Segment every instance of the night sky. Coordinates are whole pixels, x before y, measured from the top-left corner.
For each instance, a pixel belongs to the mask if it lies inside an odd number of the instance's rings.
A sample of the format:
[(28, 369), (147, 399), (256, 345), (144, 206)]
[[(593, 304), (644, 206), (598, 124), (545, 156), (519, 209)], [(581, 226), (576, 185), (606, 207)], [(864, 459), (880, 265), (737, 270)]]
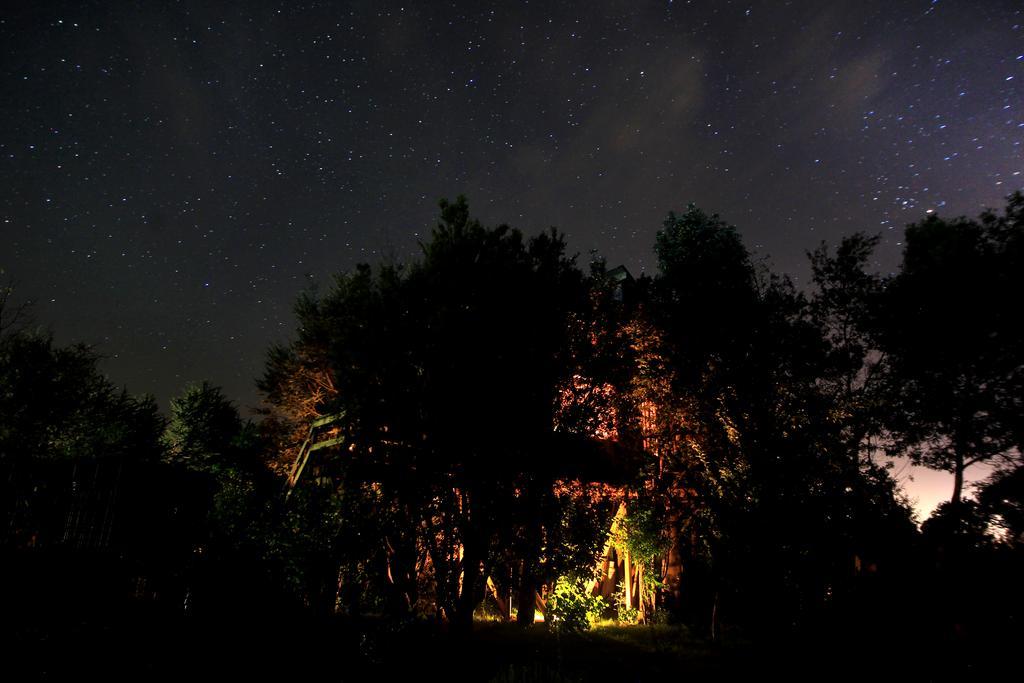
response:
[(806, 249), (857, 230), (884, 233), (878, 267), (887, 273), (897, 265), (903, 226), (933, 210), (945, 215), (974, 214), (1024, 185), (1024, 5), (1019, 0), (791, 2), (388, 3), (27, 3), (0, 16), (0, 266), (61, 342), (95, 343), (111, 379), (134, 393), (152, 392), (163, 405), (189, 381), (208, 378), (246, 407), (258, 401), (254, 385), (268, 345), (291, 334), (296, 293), (362, 261), (408, 260), (436, 219), (438, 197), (467, 194), (472, 211), (487, 223), (506, 222), (529, 233), (557, 225), (585, 265), (592, 249), (637, 273), (653, 269), (652, 239), (667, 211), (694, 202), (737, 225), (749, 246), (783, 272), (804, 276)]

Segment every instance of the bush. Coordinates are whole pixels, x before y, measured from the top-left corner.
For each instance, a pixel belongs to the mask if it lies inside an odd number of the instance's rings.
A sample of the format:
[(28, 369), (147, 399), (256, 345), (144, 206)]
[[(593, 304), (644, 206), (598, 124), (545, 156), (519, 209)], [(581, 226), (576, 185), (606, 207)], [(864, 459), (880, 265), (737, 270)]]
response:
[(620, 582), (616, 585), (616, 589), (612, 595), (616, 616), (616, 621), (622, 624), (634, 624), (638, 623), (640, 618), (639, 609), (635, 607), (626, 607), (625, 592), (624, 584)]
[(600, 596), (591, 595), (588, 580), (561, 576), (556, 583), (548, 601), (547, 615), (550, 619), (551, 627), (557, 631), (572, 633), (587, 631), (595, 624), (607, 606), (605, 600)]

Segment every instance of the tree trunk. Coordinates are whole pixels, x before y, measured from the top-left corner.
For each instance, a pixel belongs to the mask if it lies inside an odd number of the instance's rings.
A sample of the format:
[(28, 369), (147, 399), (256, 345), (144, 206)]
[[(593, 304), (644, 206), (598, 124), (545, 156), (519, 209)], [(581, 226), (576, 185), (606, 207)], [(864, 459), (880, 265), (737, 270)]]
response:
[(481, 563), (483, 558), (480, 552), (480, 545), (474, 533), (469, 532), (464, 539), (462, 567), (463, 565), (461, 591), (458, 598), (456, 613), (453, 620), (453, 626), (460, 631), (467, 632), (471, 630), (473, 614), (477, 602), (476, 597), (478, 590)]
[(501, 590), (488, 571), (484, 574), (486, 575), (485, 584), (486, 588), (490, 590), (498, 608), (500, 614), (506, 621), (510, 620), (510, 602), (505, 599)]
[(519, 593), (517, 603), (515, 620), (518, 625), (524, 627), (532, 626), (537, 619), (537, 590), (531, 582), (524, 582), (519, 587)]
[(717, 589), (713, 596), (712, 612), (711, 617), (711, 622), (710, 626), (711, 630), (711, 638), (712, 642), (716, 642), (718, 637), (718, 601), (719, 597)]
[(626, 609), (632, 609), (633, 605), (633, 593), (632, 566), (630, 554), (628, 548), (623, 552), (624, 558), (624, 589), (625, 605)]
[(532, 484), (525, 488), (521, 504), (528, 513), (528, 517), (525, 523), (521, 568), (517, 596), (517, 624), (528, 628), (534, 624), (536, 616), (536, 597), (538, 589), (537, 566), (542, 544), (542, 531), (539, 508)]
[(954, 486), (951, 503), (957, 505), (961, 502), (964, 479), (964, 472), (965, 468), (963, 455), (958, 451), (955, 456), (954, 482)]
[(527, 559), (523, 561), (517, 598), (517, 623), (521, 626), (528, 627), (534, 623), (536, 611), (535, 597), (536, 591), (532, 559)]
[(416, 548), (411, 540), (399, 538), (393, 542), (389, 539), (385, 538), (386, 573), (389, 581), (390, 605), (394, 615), (400, 617), (410, 614), (417, 599)]

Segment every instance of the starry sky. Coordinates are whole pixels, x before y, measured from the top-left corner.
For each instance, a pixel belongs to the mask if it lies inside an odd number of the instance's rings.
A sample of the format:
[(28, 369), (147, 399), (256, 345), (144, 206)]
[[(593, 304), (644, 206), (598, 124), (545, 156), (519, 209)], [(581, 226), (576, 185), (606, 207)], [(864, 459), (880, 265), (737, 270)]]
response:
[(152, 392), (163, 405), (189, 381), (209, 378), (245, 407), (258, 402), (254, 384), (269, 343), (287, 339), (294, 328), (291, 306), (298, 292), (362, 261), (413, 259), (436, 217), (438, 198), (466, 194), (473, 212), (487, 223), (506, 222), (531, 233), (557, 225), (585, 264), (593, 250), (637, 273), (654, 268), (652, 241), (666, 212), (693, 202), (737, 225), (751, 249), (800, 281), (806, 277), (806, 249), (857, 230), (883, 233), (877, 268), (888, 273), (898, 264), (903, 226), (931, 212), (973, 215), (1024, 185), (1024, 6), (1017, 0), (901, 0), (694, 2), (296, 2), (29, 2), (0, 16), (0, 267), (59, 340), (95, 343), (111, 379), (134, 393)]

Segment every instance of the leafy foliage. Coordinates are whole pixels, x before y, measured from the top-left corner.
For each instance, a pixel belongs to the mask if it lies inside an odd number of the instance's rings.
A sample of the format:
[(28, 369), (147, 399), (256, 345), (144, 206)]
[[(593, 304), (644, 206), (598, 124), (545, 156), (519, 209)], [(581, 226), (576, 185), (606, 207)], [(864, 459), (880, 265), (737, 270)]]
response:
[(223, 394), (220, 389), (204, 381), (200, 384), (189, 386), (182, 396), (171, 399), (171, 417), (164, 435), (164, 441), (169, 459), (197, 470), (205, 470), (224, 465), (232, 459), (233, 451), (239, 445), (237, 441), (243, 437), (243, 424), (237, 410)]
[[(570, 314), (586, 302), (582, 276), (565, 253), (564, 240), (554, 232), (527, 239), (506, 225), (487, 229), (471, 217), (463, 199), (441, 204), (441, 220), (423, 249), (423, 259), (404, 268), (360, 266), (353, 274), (339, 276), (333, 289), (322, 298), (307, 296), (298, 302), (299, 334), (292, 346), (272, 350), (262, 385), (283, 450), (295, 453), (310, 414), (345, 413), (344, 433), (352, 446), (344, 458), (327, 463), (342, 488), (352, 491), (360, 481), (378, 481), (381, 504), (369, 517), (346, 522), (385, 530), (392, 575), (399, 574), (407, 606), (414, 604), (416, 566), (428, 552), (440, 612), (465, 624), (482, 595), (480, 570), (495, 561), (494, 542), (501, 529), (521, 536), (515, 543), (540, 547), (542, 519), (558, 519), (542, 511), (560, 500), (549, 493), (557, 472), (550, 435), (557, 389), (571, 363)], [(295, 390), (295, 380), (306, 387), (314, 376), (324, 391)]]
[(576, 633), (586, 631), (593, 627), (607, 607), (605, 600), (600, 596), (592, 595), (590, 591), (591, 582), (584, 578), (560, 577), (555, 583), (548, 599), (546, 616), (550, 618), (551, 627), (557, 631)]
[[(152, 397), (133, 397), (115, 388), (97, 369), (98, 357), (86, 346), (58, 347), (49, 333), (21, 329), (0, 338), (0, 495), (6, 542), (14, 547), (50, 546), (74, 538), (90, 544), (107, 544), (112, 530), (112, 517), (98, 517), (100, 505), (114, 509), (120, 471), (126, 466), (148, 464), (159, 458), (158, 436), (164, 424)], [(80, 527), (76, 521), (91, 494), (90, 520)], [(89, 480), (103, 483), (101, 488), (90, 494)]]
[[(270, 349), (260, 387), (266, 402), (261, 423), (246, 422), (220, 389), (204, 382), (174, 398), (166, 425), (152, 399), (117, 390), (97, 370), (98, 357), (85, 346), (59, 347), (48, 334), (29, 331), (9, 305), (11, 288), (0, 289), (0, 477), (7, 548), (22, 553), (54, 547), (101, 549), (130, 566), (141, 591), (193, 611), (253, 608), (272, 597), (317, 613), (385, 614), (396, 624), (427, 615), (465, 628), (484, 596), (530, 625), (537, 593), (548, 593), (548, 620), (557, 631), (586, 631), (608, 606), (585, 579), (608, 542), (642, 574), (639, 609), (625, 609), (624, 581), (613, 594), (620, 621), (653, 620), (669, 613), (716, 637), (722, 624), (758, 629), (812, 628), (823, 619), (862, 614), (898, 593), (915, 572), (941, 586), (1015, 575), (1021, 542), (1020, 451), (1024, 433), (1024, 337), (1017, 311), (1001, 302), (1024, 296), (1024, 197), (1017, 193), (1002, 214), (987, 212), (975, 220), (931, 218), (909, 227), (902, 269), (889, 279), (871, 270), (878, 238), (858, 233), (809, 253), (813, 282), (805, 292), (755, 261), (735, 227), (694, 207), (668, 217), (655, 242), (660, 272), (636, 279), (597, 260), (584, 275), (555, 230), (529, 238), (507, 226), (487, 227), (471, 217), (464, 198), (440, 204), (440, 221), (412, 264), (358, 267), (297, 300), (295, 339)], [(878, 455), (882, 446), (958, 476), (953, 498), (916, 533), (906, 501)], [(329, 447), (315, 451), (301, 485), (285, 497), (282, 480), (318, 417), (340, 414)], [(982, 460), (1001, 464), (974, 501), (961, 500), (963, 470)], [(625, 499), (628, 512), (609, 539), (613, 515)]]
[(1024, 201), (1019, 192), (1011, 197), (1005, 214), (984, 213), (978, 220), (963, 218), (947, 220), (934, 215), (908, 227), (901, 271), (887, 287), (884, 318), (880, 323), (882, 347), (890, 358), (890, 426), (895, 452), (906, 453), (922, 464), (954, 474), (953, 504), (962, 498), (964, 470), (975, 463), (1019, 456), (1021, 389), (1024, 371), (1019, 352), (1023, 339), (1019, 316), (1007, 312), (1005, 302), (1017, 300), (1024, 291), (1021, 279)]

